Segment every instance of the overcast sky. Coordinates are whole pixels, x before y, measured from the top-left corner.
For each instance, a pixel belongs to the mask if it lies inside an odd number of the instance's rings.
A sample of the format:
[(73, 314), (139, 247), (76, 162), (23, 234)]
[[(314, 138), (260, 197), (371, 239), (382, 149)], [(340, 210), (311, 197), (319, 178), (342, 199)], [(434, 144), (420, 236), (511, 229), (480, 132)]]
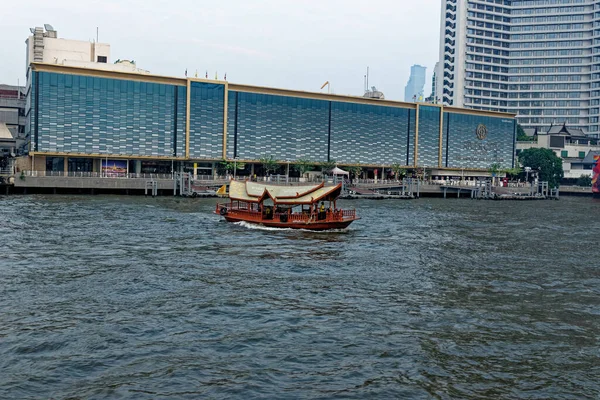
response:
[(37, 0), (13, 1), (3, 5), (0, 20), (0, 83), (15, 84), (19, 78), (23, 84), (25, 73), (25, 40), (29, 33), (29, 28), (49, 23), (58, 31), (59, 38), (94, 40), (98, 25), (100, 42), (111, 44), (111, 59), (134, 59), (139, 67), (160, 75), (183, 76), (186, 68), (192, 77), (196, 70), (201, 77), (207, 71), (212, 79), (218, 70), (220, 79), (226, 71), (229, 82), (313, 91), (319, 91), (324, 81), (330, 81), (333, 93), (362, 95), (366, 68), (370, 66), (370, 86), (374, 85), (390, 99), (402, 100), (412, 64), (427, 66), (428, 79), (424, 92), (429, 95), (432, 72), (439, 50), (440, 0), (221, 0)]

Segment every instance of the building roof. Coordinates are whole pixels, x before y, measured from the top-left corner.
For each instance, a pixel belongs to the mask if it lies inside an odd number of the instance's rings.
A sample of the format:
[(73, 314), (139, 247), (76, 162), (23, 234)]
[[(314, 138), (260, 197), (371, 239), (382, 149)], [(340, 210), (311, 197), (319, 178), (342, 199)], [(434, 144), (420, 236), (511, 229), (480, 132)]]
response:
[(271, 185), (252, 182), (248, 182), (231, 181), (229, 188), (229, 196), (231, 200), (258, 203), (264, 201), (267, 197), (272, 199), (275, 204), (292, 205), (304, 205), (313, 204), (322, 200), (335, 200), (341, 193), (341, 184), (336, 186), (328, 187), (324, 187), (323, 183), (316, 185), (294, 186), (287, 186)]
[(525, 128), (523, 130), (526, 136), (531, 137), (536, 136), (538, 132), (537, 133), (537, 128)]
[(581, 163), (586, 164), (592, 164), (597, 162), (598, 161), (593, 158), (596, 157), (600, 157), (600, 151), (589, 151), (586, 156), (582, 161), (581, 159)]
[(565, 123), (561, 125), (551, 125), (549, 129), (545, 134), (559, 135), (563, 135), (577, 137), (588, 137), (583, 130), (579, 128), (575, 128), (567, 127)]

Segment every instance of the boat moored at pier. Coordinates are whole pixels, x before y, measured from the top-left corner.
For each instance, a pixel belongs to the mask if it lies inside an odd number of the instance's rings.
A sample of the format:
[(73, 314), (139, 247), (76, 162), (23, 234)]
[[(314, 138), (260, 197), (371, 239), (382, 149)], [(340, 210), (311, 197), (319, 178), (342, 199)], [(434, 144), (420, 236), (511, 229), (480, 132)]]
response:
[(322, 183), (318, 185), (296, 186), (284, 186), (263, 184), (249, 181), (241, 182), (233, 180), (229, 186), (229, 202), (217, 204), (215, 213), (220, 215), (230, 222), (244, 222), (271, 227), (314, 230), (344, 229), (357, 219), (355, 210), (343, 210), (337, 208), (337, 202), (342, 190), (342, 184), (327, 187)]

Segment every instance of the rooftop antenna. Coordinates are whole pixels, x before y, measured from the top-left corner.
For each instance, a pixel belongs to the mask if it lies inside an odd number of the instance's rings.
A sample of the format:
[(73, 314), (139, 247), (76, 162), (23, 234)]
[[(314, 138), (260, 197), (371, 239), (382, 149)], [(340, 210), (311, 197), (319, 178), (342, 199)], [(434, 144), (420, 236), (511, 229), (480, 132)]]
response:
[(369, 68), (367, 65), (367, 71), (366, 80), (367, 86), (367, 90), (368, 92), (369, 84)]

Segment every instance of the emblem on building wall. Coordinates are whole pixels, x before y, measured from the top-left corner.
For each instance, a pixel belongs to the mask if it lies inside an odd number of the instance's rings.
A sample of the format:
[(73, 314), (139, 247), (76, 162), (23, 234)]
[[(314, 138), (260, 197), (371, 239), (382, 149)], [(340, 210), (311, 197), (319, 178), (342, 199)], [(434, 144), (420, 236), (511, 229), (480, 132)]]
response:
[(482, 140), (486, 139), (488, 132), (487, 127), (483, 124), (479, 124), (476, 129), (476, 135), (479, 140)]

